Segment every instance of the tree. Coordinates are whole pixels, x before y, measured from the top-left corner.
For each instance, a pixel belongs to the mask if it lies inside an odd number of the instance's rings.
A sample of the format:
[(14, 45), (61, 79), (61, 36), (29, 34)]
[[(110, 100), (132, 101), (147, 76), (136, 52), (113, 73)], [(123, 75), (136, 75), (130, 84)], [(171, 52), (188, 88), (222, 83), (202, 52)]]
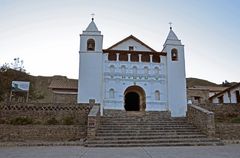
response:
[(0, 67), (0, 101), (6, 100), (7, 97), (8, 99), (9, 92), (11, 89), (11, 82), (14, 80), (23, 80), (29, 81), (30, 79), (29, 75), (27, 74), (25, 69), (24, 68), (23, 64), (23, 60), (20, 60), (20, 58), (14, 58), (14, 60), (11, 64), (7, 63), (6, 63), (1, 66)]
[(18, 71), (25, 72), (26, 72), (25, 67), (24, 69), (23, 62), (24, 64), (23, 60), (20, 60), (20, 58), (14, 58), (14, 62), (12, 64), (11, 62), (11, 67), (9, 68), (11, 68)]
[(8, 63), (3, 64), (0, 68), (0, 72), (4, 72), (8, 70), (9, 69), (17, 70), (18, 71), (22, 72), (26, 72), (26, 68), (25, 70), (23, 63), (25, 62), (22, 60), (19, 59), (21, 58), (14, 58), (14, 61), (11, 63), (10, 64)]
[(10, 67), (8, 63), (3, 64), (0, 68), (0, 72), (4, 72), (8, 70), (9, 68), (10, 70)]

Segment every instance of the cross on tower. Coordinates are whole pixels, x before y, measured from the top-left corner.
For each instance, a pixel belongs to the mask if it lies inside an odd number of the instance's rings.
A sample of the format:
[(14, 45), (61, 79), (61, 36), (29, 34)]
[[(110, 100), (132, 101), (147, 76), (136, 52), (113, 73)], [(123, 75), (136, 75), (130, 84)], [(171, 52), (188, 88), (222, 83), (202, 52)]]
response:
[(91, 14), (92, 18), (92, 22), (94, 19), (95, 14), (93, 13)]

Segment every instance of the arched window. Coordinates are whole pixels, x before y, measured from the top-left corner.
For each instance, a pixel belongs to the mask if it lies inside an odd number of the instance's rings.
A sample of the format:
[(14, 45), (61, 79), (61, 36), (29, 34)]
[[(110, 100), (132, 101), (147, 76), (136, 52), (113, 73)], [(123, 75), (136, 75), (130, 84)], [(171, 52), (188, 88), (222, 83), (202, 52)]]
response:
[(116, 61), (117, 57), (115, 53), (109, 53), (108, 56), (108, 60), (111, 61)]
[(160, 71), (161, 70), (157, 67), (154, 68), (154, 73), (155, 75), (159, 75)]
[(87, 51), (95, 51), (95, 41), (92, 39), (88, 39), (87, 44)]
[(137, 67), (135, 65), (133, 68), (133, 75), (136, 76), (137, 74)]
[(155, 100), (160, 100), (160, 93), (157, 89), (155, 92)]
[(121, 68), (122, 75), (126, 75), (126, 66), (124, 65), (122, 65)]
[(178, 59), (178, 50), (174, 48), (171, 50), (171, 55), (172, 61), (177, 61)]
[(111, 88), (109, 91), (109, 98), (113, 99), (114, 97), (115, 99), (115, 94), (114, 89)]
[(115, 72), (115, 68), (114, 65), (111, 65), (110, 68), (110, 72), (112, 76)]
[(148, 75), (149, 71), (148, 67), (146, 65), (144, 68), (144, 75)]
[(152, 61), (155, 63), (160, 63), (160, 56), (158, 55), (153, 55)]

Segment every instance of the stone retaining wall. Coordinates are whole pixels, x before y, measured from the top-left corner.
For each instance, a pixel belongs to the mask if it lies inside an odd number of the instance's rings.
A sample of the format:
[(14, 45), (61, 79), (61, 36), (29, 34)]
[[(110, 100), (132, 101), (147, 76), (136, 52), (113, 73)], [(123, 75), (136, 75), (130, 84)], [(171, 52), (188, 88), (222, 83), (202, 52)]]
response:
[[(78, 139), (82, 138), (86, 138), (87, 134), (87, 128), (88, 114), (91, 109), (95, 104), (83, 104), (49, 103), (0, 103), (0, 141), (14, 141), (35, 140), (58, 141), (65, 141)], [(25, 125), (13, 125), (12, 121), (20, 118), (26, 118), (32, 121), (31, 124)], [(68, 119), (71, 118), (69, 125), (64, 125), (64, 120)], [(52, 119), (57, 121), (56, 125), (48, 121)]]
[(228, 123), (217, 123), (216, 126), (216, 136), (224, 140), (240, 140), (240, 124)]
[(188, 122), (199, 128), (201, 131), (211, 137), (215, 135), (215, 128), (214, 113), (212, 112), (195, 105), (188, 105), (187, 110), (187, 118)]
[(215, 120), (216, 119), (219, 121), (223, 121), (223, 122), (229, 118), (230, 117), (235, 117), (240, 116), (240, 104), (219, 104), (208, 103), (204, 104), (200, 104), (197, 106), (200, 106), (204, 108), (209, 110), (210, 111), (214, 112), (215, 116)]
[(31, 140), (50, 141), (66, 141), (77, 140), (82, 139), (86, 137), (86, 131), (85, 127), (81, 126), (69, 125), (12, 125), (0, 124), (0, 142), (18, 141), (22, 141), (22, 142)]
[(0, 103), (0, 119), (3, 121), (7, 122), (7, 123), (11, 121), (12, 119), (20, 117), (26, 117), (31, 119), (35, 122), (33, 123), (41, 124), (45, 124), (49, 119), (53, 118), (57, 120), (60, 122), (64, 119), (68, 117), (72, 117), (74, 120), (74, 124), (82, 125), (86, 126), (87, 124), (87, 116), (90, 110), (93, 105), (87, 104), (66, 104), (41, 103)]

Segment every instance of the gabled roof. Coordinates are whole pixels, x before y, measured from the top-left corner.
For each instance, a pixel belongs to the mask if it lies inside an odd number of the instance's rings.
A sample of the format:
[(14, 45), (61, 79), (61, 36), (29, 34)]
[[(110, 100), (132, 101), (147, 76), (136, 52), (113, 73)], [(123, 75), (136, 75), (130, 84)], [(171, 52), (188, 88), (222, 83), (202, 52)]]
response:
[(238, 83), (237, 83), (234, 85), (228, 88), (227, 88), (224, 90), (210, 97), (209, 100), (211, 100), (216, 97), (223, 95), (224, 93), (229, 91), (235, 88), (240, 86), (240, 82)]
[(132, 35), (129, 36), (120, 41), (108, 48), (105, 50), (110, 50), (115, 47), (124, 42), (130, 39), (134, 40), (135, 41), (138, 43), (139, 43), (147, 48), (153, 52), (158, 52), (156, 51), (146, 44), (134, 36)]

